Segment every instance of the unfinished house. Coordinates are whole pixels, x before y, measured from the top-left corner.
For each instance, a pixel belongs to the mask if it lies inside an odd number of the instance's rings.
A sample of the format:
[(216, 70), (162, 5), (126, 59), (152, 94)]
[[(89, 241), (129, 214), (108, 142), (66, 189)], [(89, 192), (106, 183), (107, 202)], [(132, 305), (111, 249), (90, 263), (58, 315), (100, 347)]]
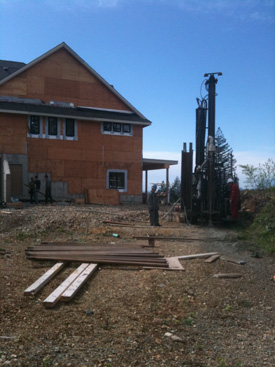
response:
[[(28, 64), (0, 60), (0, 149), (1, 165), (0, 198), (5, 201), (10, 201), (13, 197), (23, 201), (29, 198), (27, 185), (32, 177), (37, 175), (41, 181), (41, 192), (44, 192), (45, 174), (49, 176), (52, 182), (52, 195), (57, 200), (71, 200), (75, 198), (85, 198), (86, 202), (117, 204), (125, 202), (142, 202), (142, 152), (143, 128), (152, 124), (66, 44), (62, 43)], [(44, 200), (42, 194), (39, 199)]]

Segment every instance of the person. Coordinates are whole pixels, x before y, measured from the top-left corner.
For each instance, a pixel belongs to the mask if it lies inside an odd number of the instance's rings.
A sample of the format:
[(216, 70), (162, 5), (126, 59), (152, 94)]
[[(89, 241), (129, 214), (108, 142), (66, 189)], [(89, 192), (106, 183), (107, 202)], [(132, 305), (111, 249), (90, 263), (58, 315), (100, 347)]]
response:
[(35, 185), (35, 189), (34, 194), (35, 204), (38, 204), (39, 202), (38, 198), (38, 194), (40, 190), (41, 183), (39, 179), (38, 180), (38, 175), (35, 176), (35, 182), (34, 180)]
[(230, 212), (233, 220), (237, 220), (238, 219), (238, 215), (240, 198), (240, 191), (237, 183), (234, 183), (233, 179), (231, 178), (230, 177), (227, 181), (227, 183), (229, 187), (230, 193), (230, 197), (229, 201), (230, 205)]
[(45, 185), (45, 202), (47, 205), (49, 199), (52, 204), (53, 200), (51, 194), (51, 181), (48, 176), (49, 175), (45, 175), (46, 184)]
[(153, 226), (160, 226), (159, 221), (159, 212), (158, 214), (159, 208), (159, 201), (158, 197), (156, 193), (157, 185), (154, 184), (151, 189), (148, 200), (148, 205), (150, 220), (150, 225)]
[(32, 205), (34, 201), (34, 199), (35, 186), (34, 177), (31, 177), (31, 181), (30, 181), (28, 186), (29, 186), (30, 202)]

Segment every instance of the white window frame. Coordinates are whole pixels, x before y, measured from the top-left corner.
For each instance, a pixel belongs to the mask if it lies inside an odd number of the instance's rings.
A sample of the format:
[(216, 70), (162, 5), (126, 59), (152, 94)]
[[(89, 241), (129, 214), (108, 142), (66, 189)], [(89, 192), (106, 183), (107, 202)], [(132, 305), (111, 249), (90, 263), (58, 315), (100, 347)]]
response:
[[(107, 169), (107, 179), (106, 188), (112, 190), (118, 190), (120, 192), (127, 192), (127, 184), (128, 178), (127, 180), (128, 172), (127, 170), (115, 169)], [(124, 188), (110, 188), (110, 173), (124, 173)]]
[(66, 133), (66, 120), (70, 118), (64, 118), (63, 121), (63, 139), (66, 140), (72, 140), (70, 141), (78, 140), (77, 122), (77, 120), (72, 118), (69, 119), (74, 120), (74, 136), (67, 136)]
[[(28, 132), (27, 136), (29, 137), (36, 138), (42, 138), (43, 136), (43, 121), (42, 117), (38, 115), (33, 114), (28, 116)], [(34, 134), (30, 132), (31, 130), (31, 119), (33, 116), (38, 117), (39, 117), (39, 134)]]
[[(110, 135), (127, 136), (133, 136), (133, 125), (129, 123), (122, 123), (112, 122), (104, 121), (106, 122), (102, 122), (101, 127), (101, 133), (103, 134)], [(131, 129), (130, 133), (127, 133), (123, 131), (123, 126), (125, 125), (129, 125)], [(111, 126), (111, 131), (104, 130), (104, 123), (110, 123), (112, 127)], [(121, 126), (121, 131), (119, 132), (114, 131), (114, 124), (120, 124)]]
[[(45, 137), (49, 139), (60, 139), (60, 119), (58, 117), (54, 116), (48, 116), (47, 115), (46, 120), (45, 133), (46, 131)], [(51, 118), (55, 118), (57, 121), (57, 134), (55, 135), (50, 135), (48, 131), (48, 126), (50, 117)]]

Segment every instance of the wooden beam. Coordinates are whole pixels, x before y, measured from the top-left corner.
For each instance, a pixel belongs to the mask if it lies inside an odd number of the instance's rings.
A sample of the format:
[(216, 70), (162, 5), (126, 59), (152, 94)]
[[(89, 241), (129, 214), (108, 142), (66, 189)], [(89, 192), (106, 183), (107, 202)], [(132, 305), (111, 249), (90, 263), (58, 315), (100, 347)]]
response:
[(214, 274), (213, 277), (216, 278), (239, 278), (243, 275), (236, 273), (220, 273), (218, 274)]
[(44, 260), (54, 260), (65, 261), (84, 262), (95, 263), (109, 265), (118, 265), (141, 266), (145, 266), (145, 265), (158, 267), (161, 266), (168, 266), (167, 262), (166, 262), (161, 259), (159, 259), (163, 261), (159, 261), (158, 259), (151, 258), (153, 259), (134, 259), (136, 258), (130, 259), (120, 259), (110, 258), (112, 259), (105, 258), (101, 258), (90, 256), (92, 257), (86, 256), (78, 256), (78, 257), (66, 255), (62, 256), (54, 256), (54, 255), (50, 257), (44, 256), (40, 256), (36, 258), (34, 257), (29, 257), (29, 259)]
[(227, 257), (228, 256), (221, 256), (221, 259), (225, 261), (230, 262), (241, 265), (245, 265), (246, 263), (245, 261), (241, 260), (239, 260)]
[(211, 252), (213, 253), (208, 253), (194, 254), (190, 255), (178, 256), (178, 259), (186, 260), (190, 259), (201, 258), (209, 257), (214, 255), (218, 255), (218, 253), (216, 252)]
[(114, 221), (110, 221), (104, 220), (103, 223), (106, 224), (111, 224), (118, 225), (116, 224), (120, 225), (129, 226), (133, 226), (136, 224), (134, 223), (118, 222)]
[(91, 276), (96, 270), (98, 268), (98, 264), (90, 264), (79, 276), (66, 290), (62, 295), (61, 297), (61, 301), (63, 301), (67, 302), (71, 300), (83, 285)]
[(178, 259), (178, 257), (167, 257), (166, 260), (168, 264), (168, 268), (161, 267), (155, 268), (157, 267), (147, 267), (149, 266), (142, 267), (146, 270), (158, 269), (159, 270), (173, 270), (182, 271), (186, 270), (184, 268)]
[(220, 258), (221, 255), (219, 254), (215, 255), (214, 255), (205, 260), (205, 263), (211, 263), (215, 261), (219, 258)]
[(37, 280), (29, 287), (24, 291), (24, 295), (33, 295), (35, 294), (47, 284), (48, 284), (53, 277), (59, 272), (61, 271), (65, 264), (63, 263), (57, 263), (43, 275)]
[(206, 242), (215, 241), (224, 241), (224, 240), (213, 238), (191, 238), (185, 237), (187, 238), (181, 237), (169, 237), (151, 236), (133, 236), (134, 239), (143, 240), (151, 239), (158, 240), (166, 240), (185, 241), (202, 241)]
[(87, 263), (83, 263), (67, 278), (61, 283), (59, 287), (54, 290), (43, 302), (43, 305), (50, 308), (54, 306), (60, 299), (62, 295), (65, 291), (71, 284), (74, 280), (78, 278), (78, 276), (90, 265)]

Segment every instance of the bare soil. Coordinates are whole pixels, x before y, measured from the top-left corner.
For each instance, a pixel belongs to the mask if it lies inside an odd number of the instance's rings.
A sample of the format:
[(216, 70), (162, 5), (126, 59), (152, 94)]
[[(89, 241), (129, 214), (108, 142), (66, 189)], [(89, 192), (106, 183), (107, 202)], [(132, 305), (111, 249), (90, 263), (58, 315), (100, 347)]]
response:
[[(203, 367), (258, 367), (275, 365), (274, 343), (275, 339), (275, 292), (275, 263), (274, 256), (253, 257), (245, 244), (238, 241), (234, 227), (209, 227), (161, 220), (162, 227), (149, 227), (146, 206), (122, 206), (118, 207), (102, 206), (41, 205), (34, 207), (26, 207), (22, 210), (0, 210), (0, 310), (1, 314), (0, 329), (0, 366), (61, 367), (129, 367), (133, 366), (150, 367), (160, 366)], [(148, 235), (180, 237), (180, 240), (157, 240), (154, 250), (167, 257), (217, 251), (226, 256), (247, 262), (242, 265), (220, 259), (212, 263), (206, 263), (204, 259), (180, 260), (186, 271), (146, 270), (139, 267), (103, 266), (87, 282), (70, 303), (59, 303), (52, 309), (47, 309), (42, 305), (44, 300), (79, 264), (71, 263), (35, 296), (27, 297), (22, 293), (55, 263), (26, 260), (25, 248), (46, 241), (62, 242), (67, 241), (87, 242), (93, 245), (113, 244), (145, 245), (146, 241), (136, 240), (132, 237)], [(239, 273), (241, 278), (217, 278), (213, 276), (220, 273)], [(104, 220), (133, 223), (132, 227), (104, 224)], [(161, 207), (161, 216), (168, 212), (169, 207)], [(118, 233), (118, 238), (111, 236)]]

